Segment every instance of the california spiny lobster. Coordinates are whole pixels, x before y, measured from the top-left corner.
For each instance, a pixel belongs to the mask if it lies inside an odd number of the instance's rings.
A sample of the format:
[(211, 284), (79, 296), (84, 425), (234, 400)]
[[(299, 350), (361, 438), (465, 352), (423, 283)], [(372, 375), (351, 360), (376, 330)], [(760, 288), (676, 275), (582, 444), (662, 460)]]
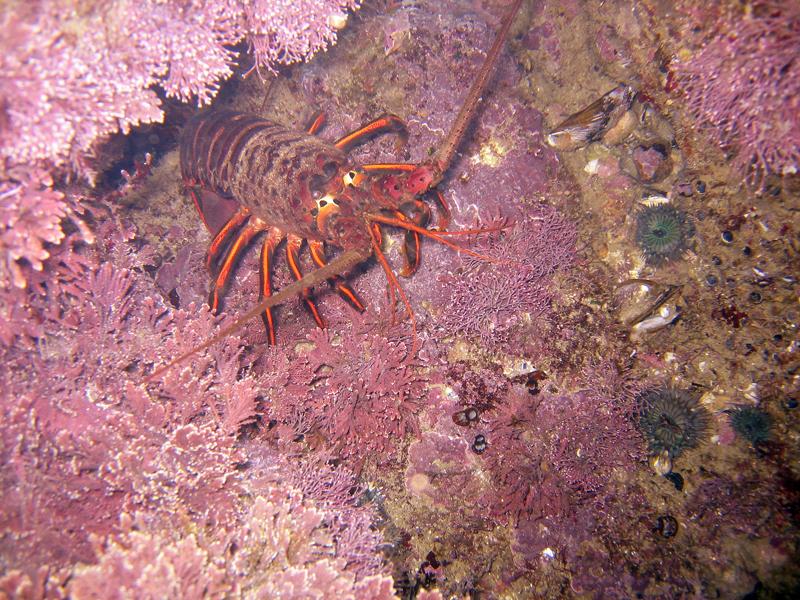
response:
[[(405, 265), (400, 274), (409, 276), (418, 267), (420, 235), (434, 240), (463, 253), (482, 259), (486, 258), (447, 239), (451, 236), (473, 234), (482, 230), (443, 231), (449, 219), (449, 209), (436, 187), (441, 182), (472, 119), (522, 0), (512, 1), (496, 37), (446, 138), (431, 158), (419, 164), (391, 163), (353, 164), (347, 157), (348, 150), (378, 134), (391, 133), (405, 136), (405, 124), (395, 115), (383, 115), (332, 143), (315, 136), (324, 119), (318, 116), (305, 132), (296, 131), (254, 115), (221, 110), (202, 113), (191, 120), (183, 132), (180, 145), (180, 162), (183, 181), (206, 226), (215, 234), (206, 257), (214, 278), (209, 300), (212, 310), (218, 311), (221, 298), (238, 257), (257, 235), (265, 233), (261, 254), (261, 302), (233, 324), (152, 374), (151, 378), (241, 328), (246, 322), (260, 314), (265, 322), (270, 343), (276, 343), (272, 307), (299, 293), (319, 326), (325, 326), (309, 289), (326, 280), (359, 312), (365, 308), (341, 275), (374, 254), (387, 275), (391, 307), (400, 297), (416, 333), (412, 309), (381, 249), (381, 224), (406, 229), (404, 249)], [(285, 239), (287, 262), (296, 281), (273, 295), (270, 274), (274, 251)], [(437, 231), (426, 229), (431, 210), (420, 198), (434, 191), (441, 207)], [(298, 256), (305, 241), (317, 269), (304, 276), (300, 270)], [(326, 245), (341, 249), (339, 256), (327, 263), (325, 253)], [(225, 206), (228, 212), (223, 223), (215, 216), (220, 206)]]

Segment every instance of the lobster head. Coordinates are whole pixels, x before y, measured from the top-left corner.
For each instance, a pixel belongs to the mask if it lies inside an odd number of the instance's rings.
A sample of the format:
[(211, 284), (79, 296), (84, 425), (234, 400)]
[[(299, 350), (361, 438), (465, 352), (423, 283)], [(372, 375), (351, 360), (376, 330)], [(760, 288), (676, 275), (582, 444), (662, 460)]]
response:
[(337, 165), (334, 173), (323, 182), (312, 182), (311, 192), (315, 205), (311, 212), (316, 229), (323, 240), (345, 250), (353, 249), (368, 252), (371, 246), (371, 238), (369, 230), (368, 214), (375, 209), (374, 201), (365, 184), (367, 179), (364, 174), (357, 171), (347, 165)]

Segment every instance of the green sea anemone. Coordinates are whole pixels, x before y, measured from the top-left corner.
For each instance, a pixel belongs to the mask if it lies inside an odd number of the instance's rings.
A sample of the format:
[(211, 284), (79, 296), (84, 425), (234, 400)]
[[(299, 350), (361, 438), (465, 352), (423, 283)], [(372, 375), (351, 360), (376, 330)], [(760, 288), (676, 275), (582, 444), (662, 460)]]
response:
[(748, 440), (751, 444), (756, 445), (767, 441), (770, 437), (771, 432), (772, 420), (768, 413), (755, 407), (749, 406), (737, 406), (729, 411), (730, 423), (735, 432)]
[(642, 393), (639, 398), (639, 428), (646, 439), (653, 454), (657, 455), (666, 451), (672, 459), (678, 457), (684, 450), (695, 447), (703, 440), (709, 428), (710, 415), (706, 409), (698, 405), (697, 401), (686, 391), (666, 387), (652, 389)]
[(645, 206), (637, 213), (636, 239), (645, 256), (648, 263), (657, 265), (669, 260), (677, 258), (687, 249), (689, 240), (694, 233), (694, 229), (686, 214), (669, 204), (659, 204), (654, 206)]

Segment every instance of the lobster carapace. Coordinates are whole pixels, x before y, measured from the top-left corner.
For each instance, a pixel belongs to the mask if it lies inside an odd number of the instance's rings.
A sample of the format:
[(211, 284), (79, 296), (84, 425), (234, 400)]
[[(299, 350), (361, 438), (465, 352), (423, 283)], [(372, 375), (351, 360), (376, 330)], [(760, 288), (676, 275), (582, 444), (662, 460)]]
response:
[[(316, 136), (323, 119), (317, 118), (305, 131), (295, 131), (255, 115), (217, 110), (198, 115), (185, 128), (180, 143), (180, 163), (184, 183), (213, 237), (206, 260), (214, 278), (210, 296), (211, 309), (217, 310), (236, 259), (257, 235), (264, 234), (261, 255), (261, 303), (232, 325), (152, 375), (156, 374), (233, 332), (259, 313), (265, 319), (270, 343), (275, 343), (275, 326), (270, 308), (299, 293), (320, 326), (325, 326), (309, 289), (327, 279), (357, 311), (365, 308), (341, 274), (374, 255), (387, 274), (391, 305), (400, 297), (414, 326), (412, 309), (381, 249), (381, 225), (406, 229), (402, 275), (410, 275), (418, 266), (420, 236), (430, 238), (464, 253), (483, 257), (449, 240), (452, 235), (475, 234), (476, 230), (444, 231), (450, 217), (446, 203), (435, 187), (441, 182), (473, 116), (522, 0), (514, 0), (506, 13), (500, 29), (447, 137), (430, 159), (419, 164), (392, 163), (356, 164), (348, 159), (349, 149), (375, 135), (389, 133), (405, 136), (405, 125), (396, 115), (384, 115), (334, 142), (328, 142)], [(285, 241), (287, 262), (296, 281), (273, 295), (270, 274), (276, 248)], [(432, 212), (421, 197), (433, 191), (440, 207), (437, 231), (426, 229)], [(304, 276), (297, 257), (305, 241), (317, 269)], [(328, 263), (325, 250), (328, 246), (340, 249), (339, 255)]]

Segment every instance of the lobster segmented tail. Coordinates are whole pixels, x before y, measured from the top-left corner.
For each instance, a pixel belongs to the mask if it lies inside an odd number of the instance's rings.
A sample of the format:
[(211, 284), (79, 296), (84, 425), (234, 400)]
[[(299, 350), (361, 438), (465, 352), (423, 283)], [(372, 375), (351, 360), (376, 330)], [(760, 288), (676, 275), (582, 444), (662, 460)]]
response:
[(185, 126), (180, 142), (180, 165), (184, 181), (191, 184), (202, 184), (216, 189), (224, 193), (230, 193), (232, 170), (239, 153), (252, 136), (274, 125), (258, 116), (224, 110), (215, 111), (198, 114)]

